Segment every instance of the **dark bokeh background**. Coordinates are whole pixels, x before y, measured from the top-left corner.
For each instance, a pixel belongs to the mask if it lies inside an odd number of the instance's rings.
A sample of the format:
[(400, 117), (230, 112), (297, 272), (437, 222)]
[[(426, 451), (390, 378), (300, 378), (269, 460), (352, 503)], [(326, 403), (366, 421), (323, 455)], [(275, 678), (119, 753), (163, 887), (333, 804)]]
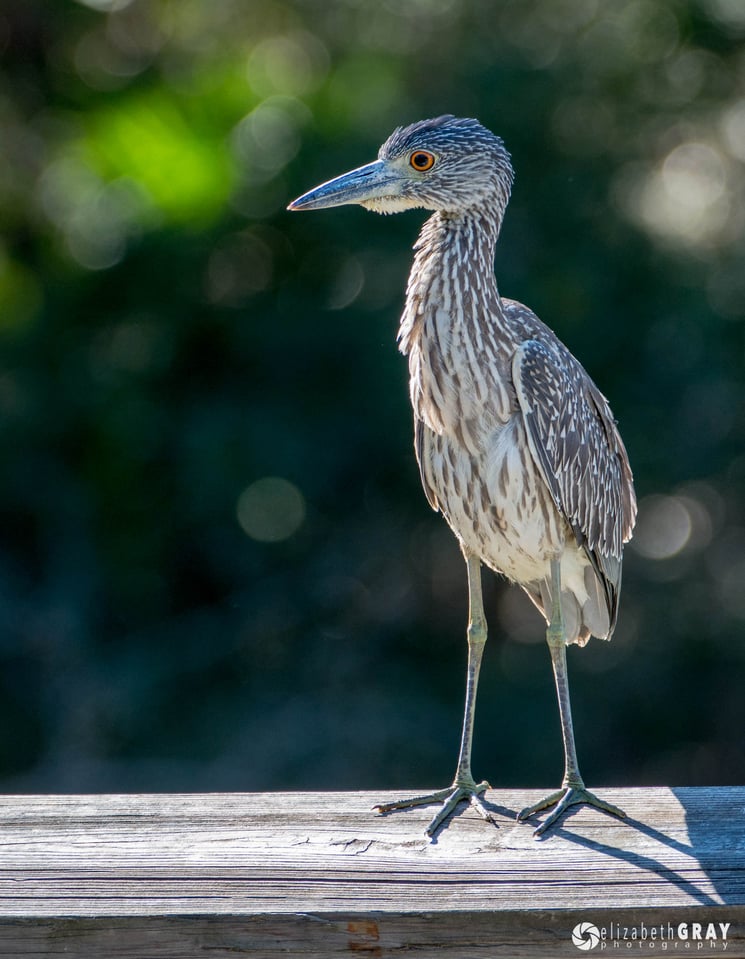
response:
[[(284, 212), (287, 201), (319, 182), (371, 159), (393, 126), (444, 112), (475, 116), (505, 138), (518, 174), (495, 265), (502, 291), (529, 304), (562, 336), (609, 396), (632, 458), (640, 504), (639, 532), (627, 554), (619, 628), (612, 642), (569, 651), (575, 713), (584, 776), (593, 784), (735, 783), (745, 778), (745, 11), (741, 0), (380, 0), (159, 0), (10, 0), (0, 11), (0, 781), (3, 790), (168, 790), (409, 787), (450, 781), (459, 737), (465, 658), (466, 575), (454, 539), (422, 495), (412, 449), (405, 362), (395, 349), (395, 331), (420, 213), (382, 219), (355, 207), (303, 215)], [(485, 577), (490, 628), (477, 720), (474, 771), (497, 785), (554, 786), (563, 768), (558, 723), (542, 623), (521, 593)]]

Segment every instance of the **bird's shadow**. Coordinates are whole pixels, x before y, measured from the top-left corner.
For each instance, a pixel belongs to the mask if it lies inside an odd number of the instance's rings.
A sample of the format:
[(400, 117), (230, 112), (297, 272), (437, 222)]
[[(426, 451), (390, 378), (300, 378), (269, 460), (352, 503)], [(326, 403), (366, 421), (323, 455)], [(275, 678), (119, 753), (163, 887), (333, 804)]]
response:
[[(717, 895), (712, 895), (680, 872), (650, 855), (599, 841), (576, 833), (566, 828), (566, 823), (582, 811), (580, 807), (568, 810), (561, 824), (554, 827), (536, 839), (543, 844), (555, 836), (606, 856), (626, 862), (651, 873), (675, 885), (699, 904), (709, 906), (720, 906), (724, 903), (742, 905), (745, 900), (745, 895), (733, 898), (731, 890), (717, 887), (716, 878), (701, 857), (697, 848), (697, 832), (691, 832), (691, 823), (695, 821), (695, 817), (691, 817), (681, 790), (672, 790), (684, 808), (691, 842), (685, 843), (640, 820), (630, 817), (623, 819), (624, 826), (634, 829), (656, 842), (692, 858), (709, 877), (712, 886), (716, 889)], [(698, 832), (699, 839), (705, 838)], [(710, 841), (711, 833), (706, 837)]]
[[(551, 841), (552, 837), (558, 837), (599, 854), (628, 863), (674, 885), (689, 896), (694, 904), (712, 907), (726, 904), (742, 906), (745, 902), (745, 887), (740, 895), (733, 894), (733, 886), (719, 881), (718, 871), (722, 871), (722, 863), (717, 864), (720, 870), (711, 868), (712, 864), (702, 855), (707, 845), (711, 850), (711, 824), (707, 828), (700, 814), (701, 805), (693, 800), (695, 793), (686, 789), (671, 789), (683, 808), (690, 842), (683, 842), (659, 829), (633, 817), (624, 818), (623, 826), (635, 830), (652, 841), (691, 858), (708, 877), (715, 894), (705, 889), (678, 870), (651, 855), (587, 837), (566, 827), (574, 817), (583, 813), (580, 805), (567, 809), (561, 822), (534, 840), (541, 844)], [(484, 807), (495, 816), (494, 826), (498, 829), (517, 821), (517, 811), (482, 797)], [(436, 846), (443, 831), (452, 826), (451, 820), (460, 817), (471, 808), (469, 803), (459, 803), (449, 818), (440, 825), (433, 835), (426, 838)], [(731, 820), (745, 821), (742, 807), (745, 803), (745, 794), (737, 809), (729, 810)], [(538, 817), (534, 814), (526, 822), (534, 828), (537, 824)], [(391, 810), (382, 814), (387, 816), (404, 810)], [(499, 816), (509, 822), (495, 821)], [(720, 813), (726, 816), (726, 811), (719, 809)]]

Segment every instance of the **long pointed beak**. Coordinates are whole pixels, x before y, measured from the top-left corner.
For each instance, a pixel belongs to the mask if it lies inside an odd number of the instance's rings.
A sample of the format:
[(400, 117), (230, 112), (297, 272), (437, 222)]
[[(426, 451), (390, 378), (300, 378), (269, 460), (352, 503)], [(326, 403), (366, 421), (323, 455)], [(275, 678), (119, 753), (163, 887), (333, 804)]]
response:
[(311, 210), (350, 204), (362, 204), (366, 202), (389, 198), (398, 195), (400, 187), (398, 178), (383, 161), (378, 160), (341, 175), (320, 185), (291, 202), (287, 209), (292, 211), (301, 210)]

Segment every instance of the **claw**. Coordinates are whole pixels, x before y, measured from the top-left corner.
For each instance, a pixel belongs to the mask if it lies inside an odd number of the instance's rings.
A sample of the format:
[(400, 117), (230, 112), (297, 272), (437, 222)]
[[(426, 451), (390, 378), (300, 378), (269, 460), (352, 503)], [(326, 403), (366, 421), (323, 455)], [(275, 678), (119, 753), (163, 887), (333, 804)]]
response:
[(590, 805), (607, 812), (620, 818), (625, 818), (626, 814), (623, 810), (597, 797), (583, 786), (567, 786), (551, 794), (532, 806), (523, 809), (517, 816), (517, 821), (523, 821), (538, 812), (555, 805), (556, 807), (549, 817), (534, 830), (534, 837), (541, 837), (551, 826), (557, 822), (570, 806), (582, 804)]
[(496, 825), (496, 820), (483, 801), (481, 794), (490, 787), (488, 782), (484, 781), (478, 784), (474, 782), (466, 783), (460, 783), (456, 782), (451, 786), (433, 793), (384, 803), (377, 804), (372, 808), (383, 814), (402, 809), (437, 803), (442, 805), (428, 825), (425, 832), (430, 838), (448, 820), (460, 802), (466, 800), (477, 810), (484, 820)]

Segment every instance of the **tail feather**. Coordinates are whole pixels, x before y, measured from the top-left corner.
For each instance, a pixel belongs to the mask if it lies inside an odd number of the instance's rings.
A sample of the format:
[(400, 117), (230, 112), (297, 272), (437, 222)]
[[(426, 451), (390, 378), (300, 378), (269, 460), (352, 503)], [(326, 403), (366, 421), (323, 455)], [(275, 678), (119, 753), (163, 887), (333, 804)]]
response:
[[(561, 599), (567, 644), (577, 644), (583, 647), (593, 635), (602, 639), (610, 639), (616, 619), (611, 620), (606, 585), (599, 580), (592, 566), (587, 566), (584, 575), (588, 598), (581, 604), (574, 592), (562, 589)], [(549, 578), (541, 581), (523, 585), (524, 590), (548, 623), (550, 619), (552, 603), (551, 584)]]

